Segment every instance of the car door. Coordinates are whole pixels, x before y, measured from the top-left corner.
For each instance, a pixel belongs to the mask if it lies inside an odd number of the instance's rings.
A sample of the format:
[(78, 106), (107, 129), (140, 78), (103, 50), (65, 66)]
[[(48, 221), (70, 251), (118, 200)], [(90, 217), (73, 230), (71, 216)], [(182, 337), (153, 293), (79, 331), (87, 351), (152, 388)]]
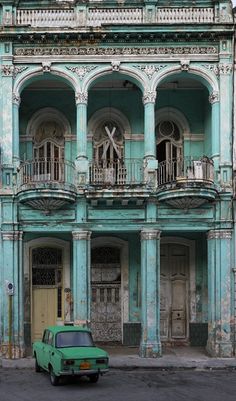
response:
[(48, 337), (47, 335), (46, 341), (44, 345), (43, 355), (44, 368), (47, 369), (48, 369), (49, 364), (51, 361), (52, 356), (53, 352), (53, 336), (54, 338), (52, 331), (49, 330), (48, 333)]

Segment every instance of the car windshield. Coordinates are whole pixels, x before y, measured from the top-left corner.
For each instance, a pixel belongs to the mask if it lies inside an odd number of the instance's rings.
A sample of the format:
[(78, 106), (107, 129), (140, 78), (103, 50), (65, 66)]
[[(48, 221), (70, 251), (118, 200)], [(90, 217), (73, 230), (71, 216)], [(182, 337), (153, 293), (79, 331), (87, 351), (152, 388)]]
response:
[(71, 331), (67, 332), (62, 332), (57, 334), (56, 339), (56, 347), (60, 348), (69, 347), (93, 347), (94, 345), (91, 334), (89, 332), (77, 331)]

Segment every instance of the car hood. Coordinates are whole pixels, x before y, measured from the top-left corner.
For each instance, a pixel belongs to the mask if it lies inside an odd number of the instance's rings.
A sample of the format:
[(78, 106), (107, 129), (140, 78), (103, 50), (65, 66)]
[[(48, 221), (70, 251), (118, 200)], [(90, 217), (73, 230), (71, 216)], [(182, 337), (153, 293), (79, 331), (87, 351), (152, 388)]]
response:
[(108, 358), (108, 353), (105, 351), (99, 348), (95, 347), (69, 347), (67, 348), (59, 348), (60, 351), (65, 359), (78, 359), (83, 358), (81, 359), (87, 358), (85, 359), (102, 358)]

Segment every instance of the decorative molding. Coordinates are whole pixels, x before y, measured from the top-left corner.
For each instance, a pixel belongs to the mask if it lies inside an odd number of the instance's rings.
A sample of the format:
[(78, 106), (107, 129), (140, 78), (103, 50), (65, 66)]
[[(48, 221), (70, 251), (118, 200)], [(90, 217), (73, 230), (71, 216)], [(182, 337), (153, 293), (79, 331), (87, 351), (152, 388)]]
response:
[(142, 99), (144, 105), (148, 103), (155, 103), (156, 99), (156, 91), (145, 91)]
[(17, 104), (15, 105), (20, 106), (21, 101), (21, 97), (14, 92), (13, 92), (12, 96), (12, 100), (13, 104)]
[(75, 95), (76, 105), (80, 104), (84, 104), (87, 105), (88, 99), (88, 93), (86, 92), (77, 92)]
[(215, 239), (231, 239), (232, 237), (232, 230), (210, 230), (207, 234), (207, 238), (208, 240)]
[(72, 231), (72, 234), (73, 240), (85, 240), (89, 241), (91, 237), (91, 231)]
[(151, 56), (160, 55), (179, 55), (184, 54), (199, 55), (197, 54), (206, 55), (217, 55), (218, 51), (217, 46), (186, 46), (176, 47), (172, 46), (166, 47), (162, 46), (152, 47), (81, 47), (75, 47), (77, 46), (69, 47), (65, 47), (61, 46), (55, 47), (56, 46), (48, 47), (35, 47), (24, 48), (20, 47), (14, 49), (14, 56), (25, 56), (29, 57), (36, 56), (38, 57), (43, 56), (67, 56), (65, 55), (74, 56), (120, 56), (118, 55), (140, 56), (153, 55)]
[(215, 91), (213, 91), (209, 96), (209, 101), (212, 105), (213, 104), (217, 102), (219, 102), (219, 92)]
[(184, 140), (192, 141), (193, 142), (204, 141), (204, 136), (205, 138), (204, 134), (192, 134), (189, 132), (187, 132), (183, 134)]
[(134, 65), (134, 67), (139, 68), (141, 70), (148, 76), (149, 80), (151, 80), (154, 74), (160, 70), (168, 66), (166, 65)]
[(94, 66), (75, 66), (77, 67), (66, 66), (66, 68), (74, 73), (78, 76), (80, 80), (83, 80), (84, 76), (91, 71), (96, 68), (98, 67)]
[(189, 60), (183, 59), (185, 60), (180, 60), (181, 70), (183, 71), (187, 71), (185, 72), (189, 71), (190, 64), (190, 60)]
[(112, 71), (116, 72), (120, 70), (120, 66), (121, 62), (119, 61), (111, 61)]
[(3, 240), (18, 241), (22, 241), (23, 237), (23, 232), (21, 231), (13, 231), (11, 232), (2, 232), (2, 238)]
[(160, 240), (161, 232), (162, 231), (156, 230), (151, 230), (149, 231), (141, 231), (140, 236), (141, 234), (141, 240)]
[(29, 68), (25, 66), (3, 65), (2, 65), (2, 75), (5, 76), (12, 76), (14, 79), (20, 73), (25, 70)]
[(217, 76), (219, 75), (219, 66), (215, 64), (203, 64), (202, 66), (206, 68), (212, 72)]
[(43, 73), (47, 73), (51, 72), (51, 62), (42, 62), (42, 67)]
[(231, 74), (233, 70), (233, 66), (232, 64), (222, 63), (220, 64), (219, 65), (219, 74), (223, 75), (227, 75)]

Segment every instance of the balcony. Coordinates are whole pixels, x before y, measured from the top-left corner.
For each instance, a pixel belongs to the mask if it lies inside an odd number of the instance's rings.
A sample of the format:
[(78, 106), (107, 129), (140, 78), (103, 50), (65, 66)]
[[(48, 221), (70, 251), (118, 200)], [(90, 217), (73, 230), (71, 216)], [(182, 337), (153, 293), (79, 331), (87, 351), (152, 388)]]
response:
[(61, 208), (61, 207), (74, 202), (76, 198), (75, 175), (75, 169), (74, 164), (67, 161), (60, 161), (47, 158), (36, 159), (22, 163), (19, 168), (19, 171), (17, 183), (17, 195), (20, 202), (39, 210), (49, 211)]
[(142, 159), (119, 159), (121, 160), (107, 161), (100, 161), (92, 160), (89, 165), (89, 184), (87, 188), (86, 195), (89, 198), (109, 198), (114, 200), (120, 198), (129, 198), (133, 200), (145, 197), (150, 191), (145, 184), (143, 161)]
[(158, 192), (157, 196), (159, 201), (164, 202), (173, 207), (182, 209), (195, 208), (200, 206), (207, 202), (210, 202), (215, 200), (217, 192), (214, 186), (214, 168), (213, 161), (207, 157), (202, 157), (201, 159), (192, 157), (183, 157), (185, 158), (173, 159), (159, 163), (158, 174)]

